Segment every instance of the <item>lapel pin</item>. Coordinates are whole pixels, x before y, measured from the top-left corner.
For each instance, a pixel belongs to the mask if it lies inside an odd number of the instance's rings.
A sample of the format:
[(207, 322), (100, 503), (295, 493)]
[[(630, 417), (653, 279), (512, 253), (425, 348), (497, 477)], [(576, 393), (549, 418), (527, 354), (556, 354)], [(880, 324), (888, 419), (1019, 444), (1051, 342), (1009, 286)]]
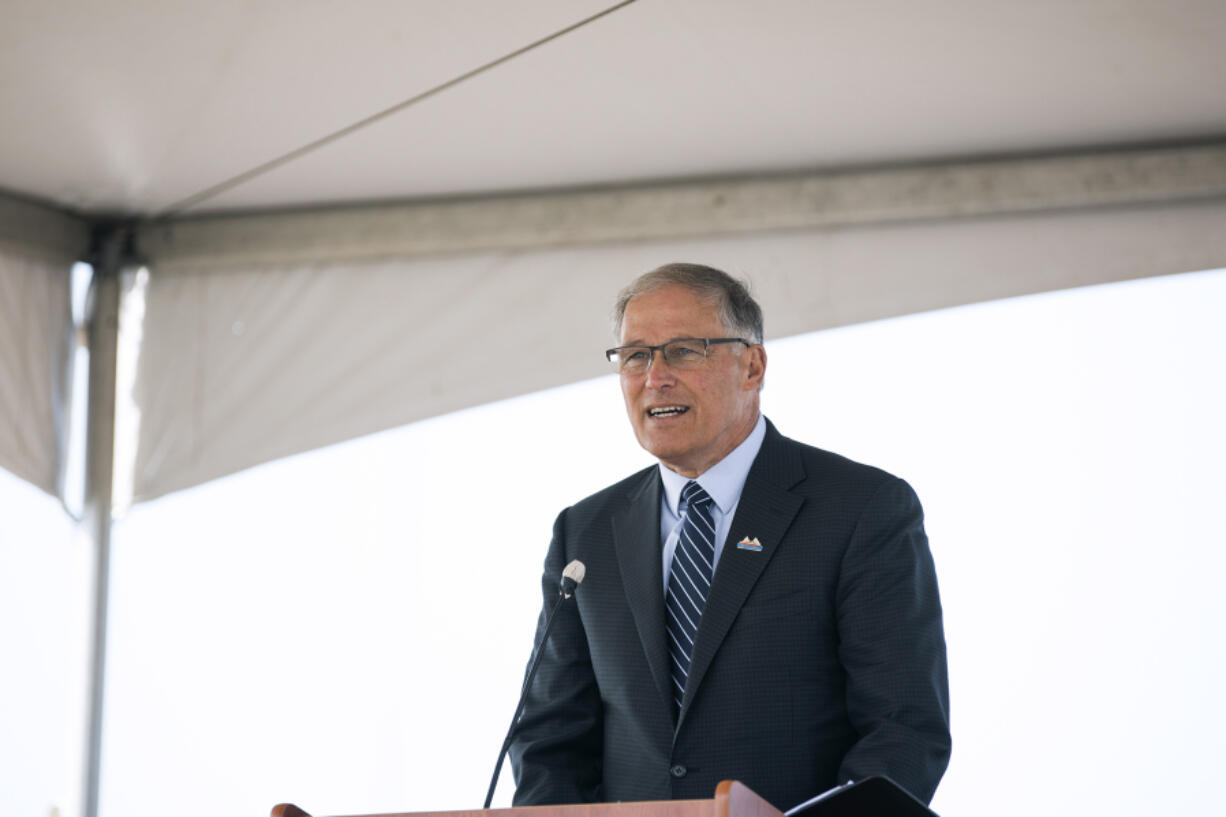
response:
[(764, 548), (757, 537), (750, 538), (746, 537), (736, 544), (738, 549), (754, 551), (756, 552), (760, 551)]

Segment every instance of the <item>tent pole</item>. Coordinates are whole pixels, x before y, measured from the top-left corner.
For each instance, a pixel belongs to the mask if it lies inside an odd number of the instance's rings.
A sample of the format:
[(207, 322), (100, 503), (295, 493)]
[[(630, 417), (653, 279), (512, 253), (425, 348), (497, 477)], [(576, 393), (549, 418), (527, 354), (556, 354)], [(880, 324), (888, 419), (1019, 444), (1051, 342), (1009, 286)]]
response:
[(92, 597), (90, 606), (88, 684), (81, 817), (97, 817), (99, 804), (103, 708), (106, 659), (113, 486), (117, 345), (120, 293), (120, 272), (124, 259), (125, 231), (116, 230), (103, 237), (94, 264), (88, 321), (89, 375), (87, 410), (85, 525), (92, 544)]

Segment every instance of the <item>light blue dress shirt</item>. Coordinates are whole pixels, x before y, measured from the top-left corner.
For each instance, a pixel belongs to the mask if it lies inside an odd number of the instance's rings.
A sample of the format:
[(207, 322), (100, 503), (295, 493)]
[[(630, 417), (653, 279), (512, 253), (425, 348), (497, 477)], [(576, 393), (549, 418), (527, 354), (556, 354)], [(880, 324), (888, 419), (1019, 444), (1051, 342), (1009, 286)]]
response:
[[(714, 562), (717, 566), (751, 466), (759, 451), (765, 435), (765, 418), (760, 413), (757, 422), (748, 437), (723, 459), (695, 479), (713, 500), (712, 513), (716, 534)], [(681, 517), (686, 508), (681, 504), (681, 491), (690, 480), (660, 464), (658, 466), (663, 485), (663, 495), (661, 505), (661, 537), (664, 542), (662, 557), (664, 589), (666, 595), (673, 557), (680, 535)]]

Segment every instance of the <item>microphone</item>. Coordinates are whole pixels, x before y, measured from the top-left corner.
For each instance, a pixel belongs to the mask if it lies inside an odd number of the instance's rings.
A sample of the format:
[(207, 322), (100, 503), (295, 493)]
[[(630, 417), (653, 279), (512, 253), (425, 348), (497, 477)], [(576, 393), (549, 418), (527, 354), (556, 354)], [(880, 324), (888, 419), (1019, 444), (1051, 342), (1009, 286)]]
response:
[(573, 560), (564, 568), (560, 585), (560, 593), (565, 598), (570, 598), (578, 584), (582, 582), (585, 576), (585, 564), (578, 560)]
[(526, 696), (536, 673), (557, 613), (562, 604), (574, 594), (576, 588), (584, 579), (586, 570), (584, 563), (578, 560), (572, 560), (563, 570), (560, 582), (558, 599), (549, 612), (540, 644), (538, 645), (520, 694), (518, 704), (500, 750), (483, 808), (489, 810), (499, 777), (502, 765), (526, 703)]

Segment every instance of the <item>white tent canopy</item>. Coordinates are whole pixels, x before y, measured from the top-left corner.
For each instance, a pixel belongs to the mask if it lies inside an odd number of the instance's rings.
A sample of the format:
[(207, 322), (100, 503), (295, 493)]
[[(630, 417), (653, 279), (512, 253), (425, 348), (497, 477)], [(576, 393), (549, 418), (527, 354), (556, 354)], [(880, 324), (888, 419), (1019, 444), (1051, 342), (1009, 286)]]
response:
[(68, 343), (66, 263), (98, 251), (89, 238), (121, 231), (150, 271), (134, 391), (119, 397), (140, 419), (133, 474), (135, 499), (151, 498), (266, 460), (445, 411), (598, 374), (609, 297), (632, 274), (683, 257), (724, 265), (752, 278), (766, 304), (772, 337), (989, 298), (1226, 264), (1222, 243), (1226, 164), (1223, 37), (1226, 19), (1214, 1), (1014, 5), (959, 0), (921, 7), (897, 0), (874, 4), (661, 2), (399, 3), (377, 0), (336, 9), (277, 2), (222, 2), (200, 9), (136, 0), (93, 6), (10, 3), (0, 41), (0, 107), (17, 126), (0, 132), (0, 186), (20, 196), (1, 199), (0, 466), (56, 492)]
[[(1217, 0), (1093, 0), (1077, 3), (941, 0), (921, 5), (895, 0), (859, 4), (786, 0), (752, 4), (698, 0), (640, 0), (196, 205), (195, 212), (453, 196), (681, 178), (758, 175), (798, 169), (911, 164), (971, 157), (1088, 152), (1116, 146), (1212, 139), (1226, 134), (1224, 18)], [(0, 105), (9, 126), (0, 135), (0, 186), (86, 213), (157, 215), (231, 178), (342, 130), (614, 6), (614, 0), (539, 0), (510, 4), (468, 0), (363, 0), (344, 7), (273, 0), (220, 0), (201, 7), (153, 0), (117, 0), (103, 4), (9, 0), (0, 37)]]
[[(1057, 288), (1213, 267), (1226, 260), (1226, 204), (1200, 198), (1205, 189), (1226, 190), (1226, 148), (1119, 156), (1090, 165), (1099, 174), (1179, 159), (1194, 167), (1186, 187), (1153, 190), (1140, 183), (1126, 192), (1136, 202), (1130, 208), (1063, 207), (1105, 193), (1087, 188), (1045, 189), (1040, 175), (1051, 162), (931, 169), (906, 176), (922, 190), (959, 190), (957, 201), (940, 201), (941, 195), (907, 191), (888, 174), (662, 188), (622, 192), (635, 206), (589, 211), (615, 194), (553, 195), (439, 206), (214, 219), (186, 223), (144, 243), (158, 260), (148, 291), (136, 401), (142, 412), (133, 497), (145, 500), (275, 458), (452, 410), (605, 373), (599, 351), (611, 344), (606, 316), (611, 298), (629, 274), (672, 259), (700, 258), (752, 278), (768, 317), (768, 334), (776, 337), (941, 307)], [(972, 191), (987, 175), (996, 177), (996, 198), (978, 201)], [(968, 209), (977, 215), (928, 217), (944, 208)], [(1076, 178), (1077, 168), (1065, 161), (1061, 179)], [(441, 225), (434, 231), (413, 229), (428, 220)], [(1141, 203), (1148, 196), (1183, 200)]]
[(87, 231), (83, 221), (48, 209), (15, 200), (0, 198), (0, 466), (46, 491), (58, 495), (64, 451), (64, 426), (71, 350), (74, 344), (70, 309), (68, 268), (87, 246)]
[[(1017, 294), (1218, 266), (1226, 262), (1226, 146), (1208, 145), (1071, 157), (933, 165), (914, 169), (782, 175), (766, 179), (659, 185), (597, 191), (180, 219), (149, 224), (134, 234), (142, 259), (155, 270), (144, 296), (140, 351), (132, 391), (120, 398), (140, 421), (131, 456), (133, 500), (148, 499), (266, 461), (459, 408), (600, 374), (609, 298), (629, 275), (670, 259), (700, 258), (751, 277), (766, 308), (772, 337)], [(57, 484), (68, 342), (66, 243), (85, 237), (78, 220), (15, 202), (7, 210), (38, 226), (24, 243), (14, 229), (1, 268), (9, 297), (7, 381), (13, 433), (0, 443), (0, 463), (51, 492)]]

